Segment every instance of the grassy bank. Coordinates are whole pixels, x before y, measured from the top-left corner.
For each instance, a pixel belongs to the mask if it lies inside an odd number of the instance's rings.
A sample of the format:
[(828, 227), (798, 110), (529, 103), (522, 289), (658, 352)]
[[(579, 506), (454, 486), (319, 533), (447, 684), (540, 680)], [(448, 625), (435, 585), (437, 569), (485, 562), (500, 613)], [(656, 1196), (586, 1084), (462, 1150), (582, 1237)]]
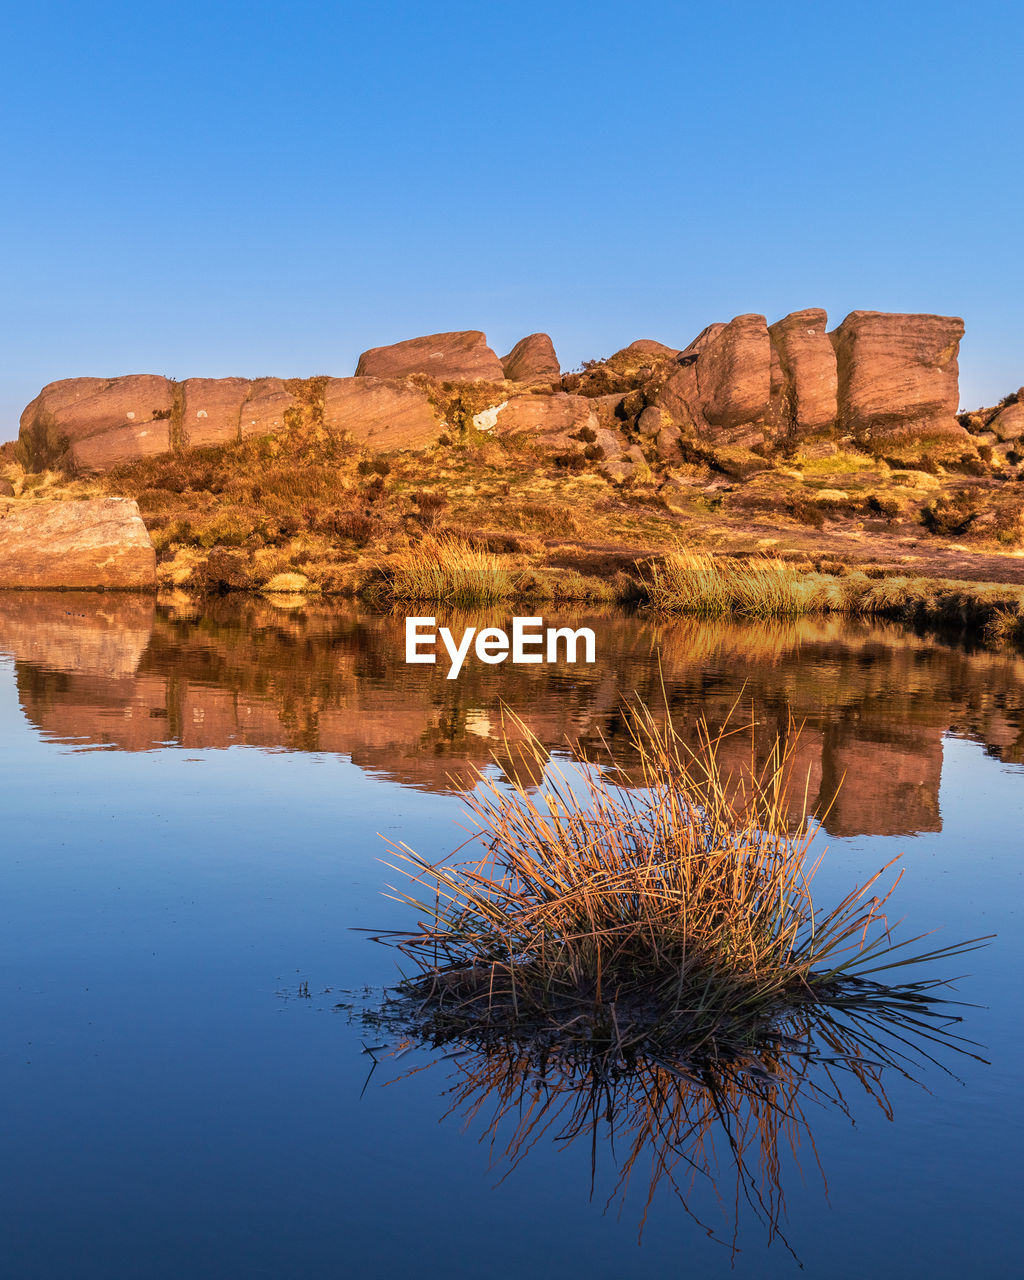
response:
[(383, 605), (433, 601), (467, 605), (511, 602), (635, 603), (667, 615), (792, 618), (813, 612), (873, 616), (973, 631), (993, 643), (1013, 643), (1024, 634), (1024, 603), (1019, 588), (991, 584), (1022, 579), (1012, 512), (1020, 512), (1012, 480), (899, 471), (852, 449), (837, 449), (827, 456), (760, 460), (760, 469), (727, 484), (706, 460), (641, 467), (626, 481), (615, 481), (596, 460), (570, 471), (528, 439), (497, 440), (468, 429), (429, 450), (375, 455), (339, 434), (299, 423), (276, 436), (140, 460), (101, 476), (72, 479), (54, 472), (31, 473), (9, 462), (2, 474), (12, 492), (0, 504), (114, 494), (136, 498), (156, 549), (161, 587), (209, 594), (231, 591), (358, 596)]
[(781, 560), (769, 557), (731, 559), (691, 552), (675, 552), (649, 565), (643, 579), (646, 602), (654, 611), (672, 616), (718, 617), (731, 614), (755, 619), (786, 618), (829, 613), (866, 617), (882, 617), (925, 625), (971, 629), (998, 643), (1020, 639), (1024, 633), (1024, 588), (1002, 584), (965, 582), (894, 575), (874, 576), (855, 571), (837, 575), (803, 570)]

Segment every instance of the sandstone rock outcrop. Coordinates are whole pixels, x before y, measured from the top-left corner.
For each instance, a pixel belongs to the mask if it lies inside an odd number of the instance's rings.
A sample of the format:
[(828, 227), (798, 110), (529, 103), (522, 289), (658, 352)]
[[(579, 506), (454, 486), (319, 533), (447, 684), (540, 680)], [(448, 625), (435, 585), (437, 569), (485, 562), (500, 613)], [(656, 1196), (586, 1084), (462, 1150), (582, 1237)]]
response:
[(942, 443), (955, 450), (974, 451), (969, 437), (954, 418), (958, 407), (958, 347), (964, 331), (963, 321), (957, 317), (854, 311), (830, 336), (837, 355), (839, 428), (878, 452), (911, 441)]
[(827, 430), (835, 424), (838, 412), (837, 355), (827, 332), (827, 313), (820, 309), (808, 309), (792, 313), (768, 328), (773, 354), (777, 355), (779, 379), (777, 389), (773, 386), (773, 400), (777, 396), (777, 416), (781, 430), (788, 435), (805, 436)]
[(215, 378), (189, 378), (180, 385), (183, 398), (181, 428), (183, 445), (197, 447), (222, 444), (239, 439), (242, 406), (250, 391), (250, 381), (241, 377)]
[(551, 338), (545, 333), (535, 333), (521, 339), (501, 361), (504, 377), (510, 381), (532, 384), (557, 384), (562, 374)]
[[(458, 429), (471, 418), (480, 431), (529, 432), (553, 447), (575, 449), (580, 430), (604, 431), (591, 453), (610, 457), (639, 442), (649, 461), (696, 460), (728, 470), (726, 453), (741, 453), (744, 467), (775, 451), (818, 446), (844, 435), (900, 466), (979, 465), (977, 445), (1006, 447), (1022, 437), (1022, 410), (1010, 402), (957, 420), (957, 351), (964, 324), (956, 317), (855, 312), (829, 334), (825, 311), (806, 308), (767, 326), (764, 316), (749, 314), (709, 325), (682, 350), (651, 339), (639, 339), (604, 361), (586, 363), (582, 371), (561, 376), (551, 340), (544, 334), (528, 335), (499, 362), (480, 330), (430, 335), (364, 352), (354, 377), (297, 381), (193, 378), (179, 384), (153, 375), (78, 379), (48, 384), (23, 413), (18, 457), (32, 469), (65, 464), (94, 472), (157, 453), (278, 433), (292, 421), (319, 421), (377, 449), (423, 448), (435, 443), (444, 427)], [(437, 387), (425, 387), (423, 374), (439, 382), (476, 382), (471, 396), (456, 387), (454, 413)], [(537, 388), (530, 397), (509, 396), (512, 381)]]
[(125, 589), (148, 589), (156, 586), (156, 553), (134, 499), (104, 498), (79, 501), (28, 501), (12, 504), (0, 512), (0, 588)]
[(356, 440), (381, 450), (422, 448), (435, 443), (443, 428), (423, 388), (401, 380), (359, 376), (350, 378), (328, 379), (324, 388), (323, 417), (325, 427), (346, 431)]
[(239, 434), (242, 439), (276, 434), (285, 427), (287, 412), (296, 408), (297, 400), (286, 388), (282, 379), (270, 377), (256, 380), (250, 384), (248, 396), (241, 406), (239, 425)]
[(710, 425), (728, 432), (763, 424), (770, 413), (771, 363), (771, 345), (764, 316), (750, 314), (737, 317), (708, 340), (699, 354), (697, 365), (697, 381), (704, 416)]
[(1010, 442), (1019, 440), (1024, 434), (1024, 398), (1018, 398), (1018, 400), (1001, 409), (991, 420), (988, 425), (990, 431), (994, 433), (1000, 442)]
[[(169, 379), (153, 375), (130, 375), (116, 378), (76, 378), (49, 383), (22, 413), (19, 438), (25, 462), (42, 467), (61, 461), (64, 457), (97, 459), (100, 466), (110, 465), (110, 461), (147, 456), (168, 450), (170, 441), (168, 423), (173, 411), (174, 393)], [(106, 434), (117, 434), (120, 443), (85, 443)]]
[(676, 357), (680, 355), (679, 351), (655, 340), (649, 339), (639, 339), (634, 341), (613, 356), (612, 361), (618, 356), (651, 355), (657, 356)]
[(387, 346), (369, 349), (360, 356), (355, 376), (372, 376), (382, 378), (397, 378), (420, 372), (441, 381), (501, 381), (505, 375), (500, 360), (487, 344), (485, 334), (480, 331), (457, 331), (418, 337)]
[(520, 432), (543, 437), (556, 444), (565, 444), (576, 431), (587, 430), (596, 432), (599, 424), (594, 404), (590, 398), (558, 392), (552, 395), (524, 395), (512, 397), (497, 410), (494, 430), (502, 435)]

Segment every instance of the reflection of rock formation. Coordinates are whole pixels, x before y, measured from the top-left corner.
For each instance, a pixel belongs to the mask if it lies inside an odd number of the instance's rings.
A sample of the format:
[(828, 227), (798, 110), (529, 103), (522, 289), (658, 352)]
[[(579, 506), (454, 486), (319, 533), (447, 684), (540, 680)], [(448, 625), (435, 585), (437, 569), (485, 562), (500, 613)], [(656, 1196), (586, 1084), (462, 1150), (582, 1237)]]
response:
[[(776, 739), (804, 723), (796, 750), (791, 802), (823, 814), (843, 781), (825, 824), (835, 835), (896, 834), (938, 829), (942, 736), (949, 729), (983, 742), (1003, 760), (1024, 761), (1024, 661), (1011, 656), (967, 653), (893, 629), (823, 620), (758, 628), (719, 623), (664, 623), (617, 614), (572, 620), (597, 630), (599, 663), (594, 666), (489, 666), (468, 662), (458, 680), (446, 681), (444, 669), (404, 665), (403, 620), (321, 603), (288, 612), (251, 600), (212, 601), (190, 616), (141, 598), (39, 593), (0, 597), (0, 651), (14, 654), (21, 703), (32, 722), (52, 739), (138, 751), (173, 743), (191, 750), (236, 745), (343, 754), (365, 769), (429, 791), (464, 785), (522, 731), (502, 710), (521, 716), (551, 749), (570, 740), (592, 751), (603, 736), (628, 774), (631, 755), (620, 698), (635, 694), (656, 708), (662, 700), (658, 653), (672, 712), (684, 726), (703, 712), (712, 726), (721, 725), (739, 697), (734, 725), (756, 710), (755, 753), (764, 760)], [(738, 734), (723, 744), (722, 762), (749, 760), (750, 734)], [(461, 630), (465, 618), (446, 620)], [(505, 615), (486, 619), (506, 626)], [(569, 621), (549, 614), (551, 625)]]

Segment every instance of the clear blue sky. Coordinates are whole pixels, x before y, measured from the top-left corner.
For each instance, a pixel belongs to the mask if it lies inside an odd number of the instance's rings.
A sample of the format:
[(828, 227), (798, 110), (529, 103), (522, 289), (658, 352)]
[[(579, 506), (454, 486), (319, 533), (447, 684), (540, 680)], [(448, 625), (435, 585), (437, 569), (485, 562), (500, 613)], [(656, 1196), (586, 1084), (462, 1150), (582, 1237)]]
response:
[(361, 349), (433, 330), (482, 327), (501, 354), (527, 331), (550, 331), (565, 368), (644, 336), (682, 346), (708, 322), (754, 311), (775, 319), (798, 307), (824, 305), (835, 324), (851, 309), (956, 312), (968, 323), (961, 354), (963, 404), (990, 403), (1024, 382), (1024, 78), (1024, 7), (1017, 3), (552, 3), (192, 3), (18, 3), (0, 2), (0, 174), (0, 440), (15, 435), (19, 410), (47, 380), (146, 371), (176, 376), (350, 374)]

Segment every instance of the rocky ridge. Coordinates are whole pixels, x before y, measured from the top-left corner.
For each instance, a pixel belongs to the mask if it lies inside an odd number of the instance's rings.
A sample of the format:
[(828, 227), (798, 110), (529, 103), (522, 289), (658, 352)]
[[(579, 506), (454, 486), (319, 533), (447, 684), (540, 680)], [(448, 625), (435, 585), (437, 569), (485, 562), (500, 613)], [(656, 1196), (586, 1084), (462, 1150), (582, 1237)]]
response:
[(1024, 412), (958, 416), (958, 349), (965, 326), (957, 317), (856, 311), (829, 333), (825, 311), (808, 308), (770, 324), (755, 313), (710, 325), (681, 350), (646, 338), (563, 376), (550, 337), (532, 333), (500, 360), (478, 330), (424, 336), (362, 353), (354, 376), (301, 379), (192, 378), (179, 382), (151, 375), (68, 379), (46, 385), (21, 416), (18, 459), (30, 469), (58, 466), (81, 473), (100, 472), (140, 458), (279, 433), (301, 422), (339, 433), (378, 452), (427, 448), (454, 432), (473, 430), (497, 437), (527, 437), (574, 469), (598, 467), (612, 480), (627, 480), (641, 465), (666, 466), (698, 460), (740, 477), (798, 449), (826, 452), (843, 440), (897, 467), (983, 468), (985, 452), (1024, 434)]

